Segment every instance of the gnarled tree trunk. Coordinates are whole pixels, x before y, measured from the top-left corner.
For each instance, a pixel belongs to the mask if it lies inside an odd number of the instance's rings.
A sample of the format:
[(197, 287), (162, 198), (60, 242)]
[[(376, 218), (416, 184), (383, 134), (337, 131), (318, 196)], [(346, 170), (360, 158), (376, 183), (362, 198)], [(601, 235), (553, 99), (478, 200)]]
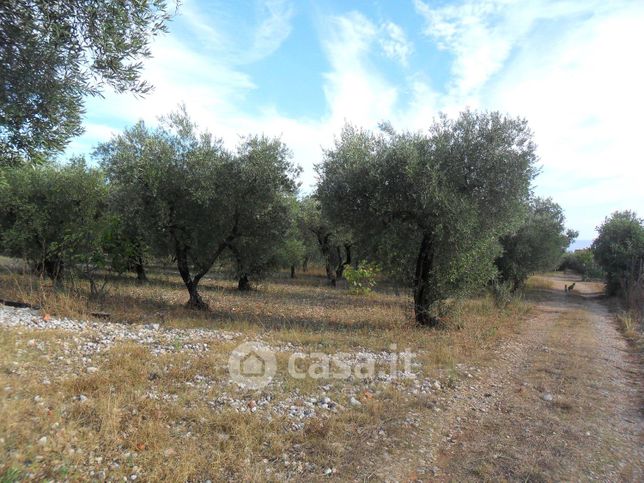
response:
[(238, 284), (238, 289), (241, 291), (249, 291), (251, 288), (249, 279), (247, 274), (242, 274), (239, 279)]
[(430, 308), (435, 299), (430, 282), (431, 273), (433, 266), (434, 249), (431, 234), (424, 234), (421, 243), (417, 259), (414, 282), (414, 298), (415, 320), (418, 325), (434, 327), (438, 324), (438, 320), (430, 314)]
[(207, 310), (208, 306), (201, 297), (198, 291), (198, 284), (204, 273), (203, 271), (191, 278), (189, 267), (186, 248), (176, 245), (176, 256), (178, 269), (189, 293), (189, 300), (187, 304), (188, 307), (200, 310)]
[(326, 276), (332, 286), (336, 287), (336, 277), (335, 272), (332, 268), (331, 257), (331, 250), (330, 241), (331, 233), (324, 234), (324, 235), (320, 232), (316, 232), (317, 237), (320, 248), (320, 250), (325, 261), (325, 268)]
[(203, 310), (207, 310), (208, 306), (203, 300), (200, 295), (198, 291), (198, 283), (190, 281), (186, 285), (189, 292), (189, 300), (187, 305), (192, 308)]
[(334, 270), (332, 269), (330, 261), (327, 259), (325, 265), (326, 276), (332, 286), (336, 287), (336, 276)]
[(57, 257), (51, 257), (45, 259), (38, 267), (39, 271), (44, 274), (51, 279), (55, 286), (60, 286), (63, 280), (64, 266), (64, 262)]

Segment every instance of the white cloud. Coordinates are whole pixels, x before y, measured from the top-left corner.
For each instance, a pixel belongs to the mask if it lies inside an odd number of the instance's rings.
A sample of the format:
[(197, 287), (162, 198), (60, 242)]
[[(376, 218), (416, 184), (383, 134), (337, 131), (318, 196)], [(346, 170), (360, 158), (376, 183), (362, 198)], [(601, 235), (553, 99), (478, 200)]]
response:
[(158, 117), (176, 109), (179, 104), (184, 103), (192, 117), (202, 125), (233, 144), (237, 141), (239, 135), (248, 131), (239, 129), (240, 113), (237, 106), (256, 85), (250, 77), (240, 69), (240, 65), (258, 60), (269, 55), (278, 48), (290, 33), (293, 10), (289, 3), (281, 0), (262, 0), (257, 2), (258, 16), (262, 20), (239, 35), (229, 33), (227, 28), (218, 28), (217, 24), (193, 2), (189, 1), (181, 5), (180, 13), (171, 26), (178, 24), (189, 29), (192, 35), (167, 35), (156, 38), (151, 48), (153, 57), (146, 61), (142, 77), (151, 81), (155, 89), (144, 98), (137, 98), (129, 94), (107, 93), (105, 98), (89, 98), (85, 107), (90, 116), (85, 135), (70, 144), (68, 153), (88, 151), (97, 139), (106, 139), (90, 127), (104, 119), (117, 120), (125, 127), (140, 119), (154, 124)]
[[(571, 226), (582, 231), (581, 238), (592, 238), (593, 228), (612, 210), (630, 208), (644, 212), (644, 201), (639, 184), (644, 175), (639, 137), (644, 101), (644, 74), (639, 51), (644, 42), (644, 7), (634, 2), (556, 1), (515, 2), (510, 0), (470, 1), (433, 9), (420, 0), (415, 0), (416, 9), (426, 21), (425, 34), (453, 56), (448, 92), (438, 91), (416, 65), (408, 65), (413, 47), (403, 29), (387, 20), (377, 24), (358, 11), (324, 18), (320, 23), (320, 42), (329, 64), (322, 86), (328, 110), (325, 116), (314, 118), (290, 118), (271, 106), (260, 106), (260, 113), (249, 114), (238, 107), (256, 83), (241, 68), (242, 64), (266, 57), (279, 48), (289, 35), (294, 12), (290, 3), (279, 1), (259, 2), (260, 21), (252, 23), (238, 35), (231, 33), (225, 16), (213, 23), (189, 1), (183, 11), (184, 18), (200, 41), (171, 35), (159, 38), (153, 46), (154, 58), (146, 63), (145, 74), (157, 87), (149, 97), (139, 101), (126, 94), (88, 101), (88, 114), (101, 113), (89, 119), (86, 136), (74, 141), (67, 152), (89, 151), (95, 141), (107, 139), (113, 128), (125, 127), (140, 118), (150, 122), (184, 102), (195, 120), (234, 147), (239, 135), (253, 132), (280, 136), (293, 150), (296, 161), (304, 167), (303, 184), (309, 187), (314, 183), (313, 165), (322, 159), (321, 147), (328, 147), (346, 120), (373, 129), (380, 120), (390, 120), (399, 129), (425, 129), (439, 110), (454, 114), (465, 107), (495, 109), (526, 117), (534, 130), (544, 170), (536, 182), (538, 194), (553, 196), (565, 208)], [(406, 79), (403, 84), (393, 84), (374, 61), (383, 54), (405, 66)], [(401, 105), (401, 90), (409, 92), (409, 102)]]
[(379, 121), (387, 118), (394, 108), (397, 98), (397, 89), (388, 83), (384, 78), (369, 62), (369, 56), (378, 33), (376, 26), (362, 14), (353, 12), (343, 16), (334, 17), (329, 20), (329, 28), (326, 39), (323, 40), (323, 45), (332, 68), (325, 76), (326, 81), (324, 88), (327, 102), (331, 110), (331, 122), (338, 127), (346, 120), (368, 127), (375, 126)]
[(291, 33), (292, 21), (295, 11), (290, 0), (253, 0), (251, 5), (243, 5), (249, 12), (244, 18), (231, 17), (227, 12), (226, 4), (218, 2), (203, 2), (198, 4), (193, 0), (188, 0), (179, 7), (179, 19), (190, 27), (189, 32), (198, 39), (200, 49), (211, 53), (212, 57), (230, 65), (244, 65), (260, 60), (270, 55), (278, 49)]
[(581, 231), (581, 238), (592, 238), (594, 228), (606, 214), (616, 209), (634, 208), (644, 212), (644, 198), (634, 179), (644, 179), (644, 168), (638, 138), (639, 117), (644, 108), (644, 97), (641, 93), (644, 77), (640, 48), (644, 43), (644, 7), (634, 2), (564, 2), (544, 0), (530, 3), (501, 0), (482, 3), (466, 2), (436, 9), (416, 0), (416, 8), (427, 21), (425, 33), (454, 55), (452, 68), (453, 78), (448, 93), (440, 98), (442, 108), (452, 112), (467, 106), (500, 110), (527, 118), (535, 133), (544, 172), (536, 181), (538, 194), (553, 196), (566, 210), (570, 224)]
[(398, 25), (390, 21), (382, 23), (381, 29), (382, 33), (380, 37), (379, 42), (386, 56), (391, 59), (400, 62), (403, 66), (407, 66), (409, 58), (414, 48), (408, 39), (403, 29)]
[(247, 57), (247, 61), (251, 62), (269, 55), (277, 50), (290, 34), (292, 26), (291, 22), (294, 12), (294, 10), (291, 4), (282, 0), (267, 0), (261, 4), (259, 16), (263, 19), (255, 31), (251, 50), (252, 54)]

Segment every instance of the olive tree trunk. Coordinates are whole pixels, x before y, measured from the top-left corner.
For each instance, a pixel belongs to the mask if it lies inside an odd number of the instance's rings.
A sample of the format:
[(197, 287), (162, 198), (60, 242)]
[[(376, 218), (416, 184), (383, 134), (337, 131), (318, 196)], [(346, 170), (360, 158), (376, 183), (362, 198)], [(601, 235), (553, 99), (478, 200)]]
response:
[(344, 248), (346, 257), (343, 259), (340, 246), (336, 247), (337, 252), (338, 264), (336, 268), (336, 279), (342, 279), (345, 268), (351, 264), (352, 257), (351, 256), (351, 244), (344, 244)]
[(46, 276), (51, 279), (55, 287), (59, 287), (62, 285), (64, 270), (64, 262), (60, 258), (53, 256), (55, 257), (48, 257), (38, 264), (38, 271)]
[(251, 288), (250, 282), (247, 274), (243, 273), (239, 278), (238, 285), (238, 290), (243, 291), (249, 291)]
[(207, 310), (208, 306), (201, 297), (198, 291), (198, 285), (200, 280), (207, 271), (203, 271), (191, 278), (188, 261), (187, 250), (184, 248), (177, 247), (176, 254), (177, 266), (183, 281), (189, 293), (189, 300), (187, 304), (188, 307), (200, 310)]
[(331, 234), (329, 233), (323, 235), (319, 232), (316, 233), (321, 253), (325, 262), (325, 268), (326, 276), (332, 286), (336, 287), (336, 276), (335, 272), (332, 267), (332, 263), (331, 259), (332, 255), (331, 251), (330, 240)]
[(143, 283), (148, 281), (147, 276), (144, 265), (143, 260), (141, 256), (136, 257), (135, 266), (135, 270), (137, 278), (137, 283)]
[(436, 297), (431, 285), (431, 274), (433, 266), (434, 250), (432, 242), (432, 238), (430, 234), (424, 234), (421, 243), (417, 259), (414, 280), (414, 298), (415, 320), (418, 325), (434, 327), (438, 324), (438, 319), (432, 316), (430, 312), (431, 305), (436, 301)]

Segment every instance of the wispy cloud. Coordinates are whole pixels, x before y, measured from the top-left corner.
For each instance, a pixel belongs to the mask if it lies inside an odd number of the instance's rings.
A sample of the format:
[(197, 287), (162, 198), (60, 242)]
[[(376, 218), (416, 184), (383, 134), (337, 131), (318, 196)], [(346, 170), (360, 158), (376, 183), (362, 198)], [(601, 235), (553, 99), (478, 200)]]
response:
[(255, 31), (251, 50), (252, 54), (247, 57), (246, 61), (251, 62), (269, 55), (276, 51), (287, 38), (291, 32), (292, 28), (291, 21), (294, 13), (294, 9), (291, 3), (281, 0), (268, 0), (260, 5), (259, 17), (263, 19)]
[(290, 35), (295, 9), (291, 0), (256, 0), (243, 18), (228, 16), (229, 4), (218, 1), (198, 3), (194, 0), (189, 0), (182, 4), (179, 11), (182, 19), (189, 26), (184, 36), (194, 36), (198, 39), (200, 51), (207, 52), (215, 59), (230, 65), (241, 65), (253, 63), (274, 53)]
[(437, 41), (440, 47), (453, 54), (452, 79), (448, 92), (440, 98), (441, 108), (452, 111), (468, 106), (500, 110), (527, 118), (535, 133), (544, 170), (537, 180), (537, 192), (555, 197), (565, 208), (569, 218), (582, 232), (582, 237), (591, 238), (594, 226), (602, 219), (596, 213), (607, 213), (615, 209), (644, 208), (644, 200), (632, 179), (644, 179), (644, 171), (637, 132), (644, 101), (639, 88), (644, 82), (644, 69), (639, 61), (639, 46), (644, 45), (644, 5), (636, 2), (566, 2), (542, 0), (528, 3), (503, 0), (484, 2), (465, 2), (435, 9), (420, 0), (415, 0), (416, 9), (426, 20), (425, 34)]
[[(538, 193), (553, 196), (565, 207), (572, 226), (582, 231), (582, 238), (591, 238), (594, 226), (612, 209), (634, 208), (644, 211), (639, 180), (644, 179), (644, 165), (639, 144), (640, 116), (644, 109), (644, 74), (639, 51), (644, 42), (644, 5), (636, 2), (554, 1), (517, 2), (508, 0), (468, 1), (434, 8), (422, 0), (414, 0), (415, 9), (424, 21), (423, 32), (411, 32), (387, 19), (377, 21), (358, 11), (318, 18), (320, 47), (329, 64), (320, 66), (322, 89), (327, 108), (325, 114), (298, 118), (281, 113), (279, 105), (258, 105), (250, 112), (244, 109), (246, 98), (262, 81), (249, 75), (246, 66), (274, 54), (291, 34), (296, 13), (292, 2), (273, 0), (257, 0), (253, 13), (241, 24), (219, 12), (217, 2), (197, 4), (190, 0), (182, 8), (181, 24), (188, 33), (158, 38), (153, 47), (154, 58), (146, 63), (145, 76), (155, 84), (156, 90), (142, 101), (123, 95), (89, 100), (87, 135), (73, 142), (69, 153), (87, 151), (98, 141), (141, 118), (151, 123), (183, 101), (194, 119), (233, 146), (242, 134), (254, 132), (280, 136), (293, 150), (296, 162), (303, 166), (303, 185), (310, 187), (314, 182), (313, 165), (321, 160), (323, 147), (329, 146), (345, 120), (372, 128), (381, 120), (390, 120), (397, 128), (425, 129), (440, 110), (453, 114), (466, 107), (500, 110), (527, 118), (535, 132), (544, 169), (536, 184)], [(414, 42), (423, 37), (450, 55), (450, 79), (446, 90), (433, 87), (429, 67), (413, 63)], [(398, 68), (395, 83), (387, 69)], [(401, 65), (383, 61), (383, 55)]]
[(338, 125), (347, 120), (368, 126), (374, 125), (380, 120), (387, 118), (393, 111), (397, 98), (397, 88), (386, 81), (383, 76), (370, 61), (370, 57), (374, 43), (377, 38), (378, 30), (374, 23), (358, 12), (352, 12), (346, 15), (328, 18), (328, 29), (323, 40), (323, 46), (332, 68), (325, 76), (324, 92), (332, 114), (332, 121)]
[(386, 56), (401, 63), (403, 66), (407, 66), (409, 58), (413, 50), (413, 45), (408, 39), (403, 29), (398, 25), (391, 21), (387, 21), (382, 24), (381, 28), (382, 34), (379, 39), (379, 42)]

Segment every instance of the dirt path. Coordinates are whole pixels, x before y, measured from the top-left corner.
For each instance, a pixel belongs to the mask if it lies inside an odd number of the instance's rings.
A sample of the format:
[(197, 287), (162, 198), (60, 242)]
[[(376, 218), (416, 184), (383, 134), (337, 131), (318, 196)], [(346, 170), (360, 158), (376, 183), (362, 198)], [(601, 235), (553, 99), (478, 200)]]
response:
[(428, 417), (415, 438), (412, 447), (394, 456), (394, 464), (370, 473), (369, 478), (397, 481), (644, 481), (644, 454), (641, 363), (618, 331), (610, 312), (596, 296), (597, 286), (578, 282), (572, 295), (563, 294), (563, 284), (570, 281), (552, 279), (553, 289), (545, 292), (537, 307), (538, 315), (524, 324), (520, 334), (500, 348), (493, 362), (480, 373), (453, 391), (441, 410), (440, 417)]

